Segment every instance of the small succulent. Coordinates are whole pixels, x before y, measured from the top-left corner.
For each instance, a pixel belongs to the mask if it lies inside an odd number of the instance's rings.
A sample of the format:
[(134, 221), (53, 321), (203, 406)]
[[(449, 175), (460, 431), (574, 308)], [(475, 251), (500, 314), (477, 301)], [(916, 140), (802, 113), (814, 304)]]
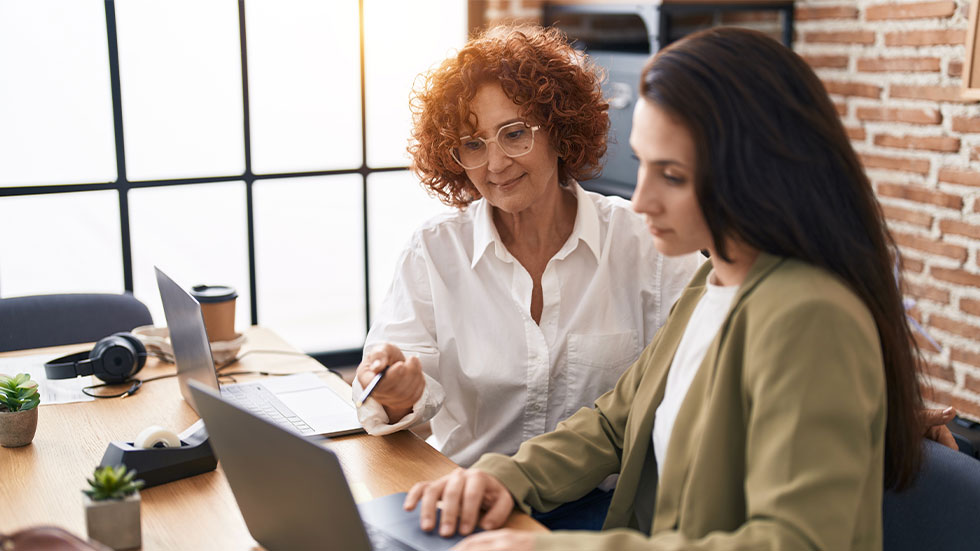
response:
[(40, 400), (37, 382), (30, 379), (30, 374), (20, 373), (13, 376), (0, 374), (0, 411), (14, 412), (33, 409), (38, 406)]
[(134, 480), (136, 470), (129, 470), (123, 465), (112, 466), (96, 467), (92, 478), (87, 480), (91, 488), (82, 491), (94, 501), (114, 499), (122, 499), (134, 493), (144, 486), (144, 480)]

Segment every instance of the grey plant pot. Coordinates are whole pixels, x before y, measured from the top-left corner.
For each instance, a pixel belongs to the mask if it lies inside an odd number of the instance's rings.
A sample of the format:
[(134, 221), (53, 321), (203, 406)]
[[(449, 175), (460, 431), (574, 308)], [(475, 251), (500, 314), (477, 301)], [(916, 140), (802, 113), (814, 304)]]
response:
[(83, 493), (88, 538), (99, 542), (116, 550), (132, 549), (141, 547), (141, 540), (140, 495), (138, 491), (122, 500), (112, 500), (94, 501)]
[(11, 448), (24, 446), (30, 444), (34, 437), (36, 431), (38, 415), (38, 407), (31, 408), (33, 409), (13, 412), (0, 412), (0, 446)]

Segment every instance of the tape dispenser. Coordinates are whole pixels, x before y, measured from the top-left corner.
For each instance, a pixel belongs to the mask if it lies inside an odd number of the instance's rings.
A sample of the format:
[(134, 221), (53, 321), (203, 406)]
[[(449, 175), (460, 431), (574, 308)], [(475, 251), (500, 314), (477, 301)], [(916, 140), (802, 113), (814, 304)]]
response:
[(215, 470), (217, 461), (208, 440), (208, 435), (202, 420), (199, 420), (178, 435), (171, 431), (158, 426), (147, 427), (131, 442), (114, 441), (109, 444), (102, 458), (100, 466), (121, 464), (137, 472), (137, 477), (145, 481), (145, 487), (150, 487)]

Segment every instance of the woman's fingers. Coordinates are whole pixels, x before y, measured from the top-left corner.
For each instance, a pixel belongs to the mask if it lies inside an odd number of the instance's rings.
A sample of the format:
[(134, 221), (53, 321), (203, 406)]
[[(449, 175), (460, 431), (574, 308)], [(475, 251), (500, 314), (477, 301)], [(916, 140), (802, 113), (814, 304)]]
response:
[(459, 518), (459, 533), (465, 535), (470, 534), (476, 525), (480, 514), (482, 504), (485, 498), (487, 487), (486, 475), (478, 471), (472, 471), (468, 470), (466, 473), (466, 483), (463, 489), (461, 506)]
[(926, 409), (922, 410), (921, 417), (923, 421), (923, 425), (927, 428), (938, 425), (944, 425), (955, 418), (956, 412), (955, 408), (948, 407), (944, 409)]
[(456, 469), (449, 477), (441, 496), (442, 506), (439, 534), (443, 537), (447, 537), (452, 536), (455, 532), (465, 485), (467, 481), (465, 475), (465, 471), (461, 469)]
[(514, 499), (500, 481), (491, 477), (493, 482), (500, 486), (499, 490), (493, 492), (493, 501), (486, 513), (480, 521), (480, 528), (487, 530), (493, 530), (504, 525), (514, 508)]

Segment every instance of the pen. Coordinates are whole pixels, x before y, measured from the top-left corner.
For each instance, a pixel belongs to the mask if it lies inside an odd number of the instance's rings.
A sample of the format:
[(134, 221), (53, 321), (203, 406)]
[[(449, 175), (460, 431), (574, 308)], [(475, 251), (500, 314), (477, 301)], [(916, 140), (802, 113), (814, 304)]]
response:
[(363, 391), (356, 404), (359, 408), (369, 396), (380, 381), (386, 372), (390, 365), (382, 370), (376, 374)]

